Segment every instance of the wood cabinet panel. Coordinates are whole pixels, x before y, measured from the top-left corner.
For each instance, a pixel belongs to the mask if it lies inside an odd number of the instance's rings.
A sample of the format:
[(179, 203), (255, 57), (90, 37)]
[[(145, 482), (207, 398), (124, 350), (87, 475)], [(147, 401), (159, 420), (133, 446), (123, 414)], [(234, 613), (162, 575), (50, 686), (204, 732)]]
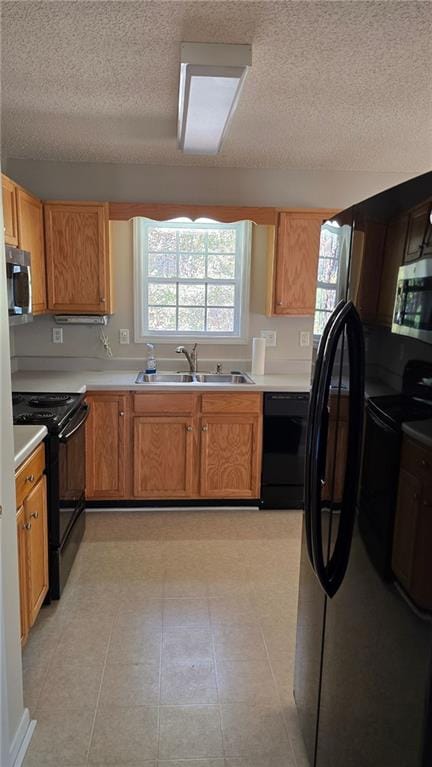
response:
[(48, 590), (48, 539), (46, 493), (46, 477), (43, 476), (25, 499), (24, 507), (27, 526), (26, 531), (28, 536), (27, 540), (29, 569), (28, 596), (28, 604), (29, 626), (33, 626)]
[(260, 490), (261, 442), (261, 420), (259, 416), (237, 415), (212, 415), (203, 417), (201, 421), (201, 459), (200, 492), (202, 497), (225, 498), (258, 498)]
[(416, 532), (421, 500), (421, 483), (419, 479), (401, 467), (399, 478), (399, 486), (392, 555), (392, 568), (402, 584), (409, 589), (411, 579), (415, 547)]
[(56, 202), (44, 204), (48, 295), (48, 306), (54, 312), (103, 314), (111, 312), (111, 296), (108, 209), (108, 204)]
[(275, 298), (275, 314), (313, 315), (315, 306), (316, 282), (319, 251), (321, 220), (299, 217), (286, 213), (281, 213), (277, 237), (277, 252)]
[(198, 396), (194, 393), (179, 393), (165, 392), (157, 393), (145, 392), (147, 393), (133, 394), (133, 412), (140, 414), (162, 415), (166, 414), (175, 415), (185, 415), (192, 414), (196, 411)]
[(432, 452), (426, 447), (409, 438), (404, 437), (402, 445), (401, 460), (401, 464), (406, 470), (406, 471), (419, 478), (420, 481), (425, 484), (431, 481), (432, 477)]
[(367, 322), (375, 322), (377, 316), (380, 281), (378, 277), (381, 273), (383, 262), (386, 228), (385, 224), (368, 220), (361, 231), (364, 235), (357, 295), (355, 296), (357, 308), (362, 319)]
[(111, 499), (127, 497), (127, 480), (126, 451), (128, 443), (127, 434), (129, 426), (129, 398), (127, 393), (111, 392), (95, 392), (87, 394), (87, 400), (90, 406), (90, 414), (86, 423), (86, 497), (90, 499), (103, 498)]
[(41, 201), (17, 186), (18, 241), (21, 249), (30, 252), (31, 256), (32, 298), (32, 308), (33, 314), (39, 314), (45, 312), (47, 307), (45, 258), (44, 243), (43, 214), (43, 207)]
[(424, 246), (430, 222), (430, 215), (432, 208), (432, 202), (428, 201), (415, 208), (409, 215), (408, 228), (404, 258), (404, 263), (408, 263), (424, 255)]
[(259, 393), (245, 393), (241, 392), (235, 393), (227, 392), (225, 393), (210, 393), (202, 395), (201, 407), (202, 413), (251, 413), (260, 414), (262, 409), (262, 395)]
[(407, 234), (408, 216), (403, 216), (390, 222), (387, 227), (385, 242), (382, 268), (380, 281), (377, 314), (377, 321), (381, 324), (391, 326), (392, 322), (398, 273), (399, 268), (402, 264), (406, 238)]
[(45, 467), (45, 447), (42, 443), (19, 468), (15, 475), (16, 487), (16, 498), (17, 508), (23, 504), (25, 498), (31, 490), (37, 483), (42, 475)]
[(134, 417), (134, 444), (133, 448), (134, 462), (134, 496), (138, 498), (178, 498), (191, 496), (193, 489), (194, 444), (193, 423), (191, 418), (186, 416), (157, 416), (153, 417)]
[(4, 236), (6, 244), (14, 246), (18, 245), (17, 207), (16, 198), (16, 185), (7, 177), (2, 174), (2, 192), (3, 214)]
[(28, 577), (28, 563), (27, 540), (26, 517), (24, 507), (22, 504), (17, 512), (16, 520), (17, 528), (18, 561), (19, 577), (20, 616), (21, 636), (21, 642), (22, 646), (27, 642), (29, 626), (28, 609), (28, 597), (27, 593)]

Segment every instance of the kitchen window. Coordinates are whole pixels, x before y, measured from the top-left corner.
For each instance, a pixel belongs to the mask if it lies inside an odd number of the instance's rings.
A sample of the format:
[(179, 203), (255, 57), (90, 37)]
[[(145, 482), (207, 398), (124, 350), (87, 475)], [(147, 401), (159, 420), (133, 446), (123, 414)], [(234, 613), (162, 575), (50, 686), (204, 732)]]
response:
[(316, 340), (320, 337), (330, 316), (341, 297), (340, 292), (346, 278), (346, 269), (347, 253), (349, 253), (349, 238), (350, 230), (345, 227), (341, 227), (335, 222), (330, 221), (321, 228), (320, 244), (318, 264), (316, 299), (313, 334)]
[(250, 269), (251, 224), (245, 221), (227, 224), (207, 220), (195, 222), (180, 220), (161, 222), (136, 217), (134, 224), (135, 342), (145, 342), (151, 340), (161, 341), (181, 338), (204, 339), (244, 342), (247, 338)]

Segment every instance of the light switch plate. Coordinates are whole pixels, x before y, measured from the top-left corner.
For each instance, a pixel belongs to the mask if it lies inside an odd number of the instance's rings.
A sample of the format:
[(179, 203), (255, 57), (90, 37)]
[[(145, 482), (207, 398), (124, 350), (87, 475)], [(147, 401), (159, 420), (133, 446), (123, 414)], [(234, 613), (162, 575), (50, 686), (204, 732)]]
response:
[(299, 338), (299, 343), (301, 347), (309, 347), (310, 345), (310, 332), (308, 331), (300, 331)]
[(129, 344), (130, 340), (129, 329), (120, 329), (119, 332), (119, 343), (122, 344)]
[(62, 344), (63, 342), (63, 328), (58, 328), (54, 327), (56, 328), (52, 328), (52, 342), (56, 344)]
[(264, 337), (266, 341), (266, 347), (275, 347), (276, 345), (277, 334), (276, 331), (272, 330), (261, 330), (260, 335), (263, 339)]

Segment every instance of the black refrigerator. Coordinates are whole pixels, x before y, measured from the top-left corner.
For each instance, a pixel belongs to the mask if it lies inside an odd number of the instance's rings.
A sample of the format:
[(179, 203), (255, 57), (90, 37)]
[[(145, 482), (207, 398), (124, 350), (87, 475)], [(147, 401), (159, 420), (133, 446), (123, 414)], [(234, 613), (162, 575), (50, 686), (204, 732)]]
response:
[[(303, 521), (294, 688), (295, 701), (310, 767), (432, 767), (432, 603), (428, 603), (432, 573), (432, 548), (425, 540), (432, 524), (426, 519), (426, 532), (409, 542), (409, 533), (397, 533), (413, 562), (423, 544), (423, 587), (413, 593), (395, 566), (395, 528), (398, 524), (398, 503), (412, 503), (404, 513), (413, 530), (418, 521), (413, 514), (432, 515), (432, 510), (410, 496), (400, 468), (405, 422), (432, 419), (432, 280), (431, 259), (432, 172), (379, 194), (336, 215), (332, 221), (322, 222), (313, 335), (316, 343), (308, 421), (305, 479), (305, 508)], [(417, 273), (403, 280), (405, 265), (416, 265)]]

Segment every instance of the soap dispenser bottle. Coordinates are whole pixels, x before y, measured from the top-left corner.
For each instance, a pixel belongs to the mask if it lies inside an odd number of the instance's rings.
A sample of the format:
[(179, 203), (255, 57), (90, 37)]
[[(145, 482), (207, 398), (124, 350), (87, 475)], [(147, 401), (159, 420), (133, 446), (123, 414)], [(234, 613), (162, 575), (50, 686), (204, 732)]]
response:
[(150, 343), (145, 344), (149, 350), (146, 362), (146, 368), (145, 372), (148, 374), (152, 374), (156, 373), (157, 366), (156, 359), (154, 353), (154, 345)]

